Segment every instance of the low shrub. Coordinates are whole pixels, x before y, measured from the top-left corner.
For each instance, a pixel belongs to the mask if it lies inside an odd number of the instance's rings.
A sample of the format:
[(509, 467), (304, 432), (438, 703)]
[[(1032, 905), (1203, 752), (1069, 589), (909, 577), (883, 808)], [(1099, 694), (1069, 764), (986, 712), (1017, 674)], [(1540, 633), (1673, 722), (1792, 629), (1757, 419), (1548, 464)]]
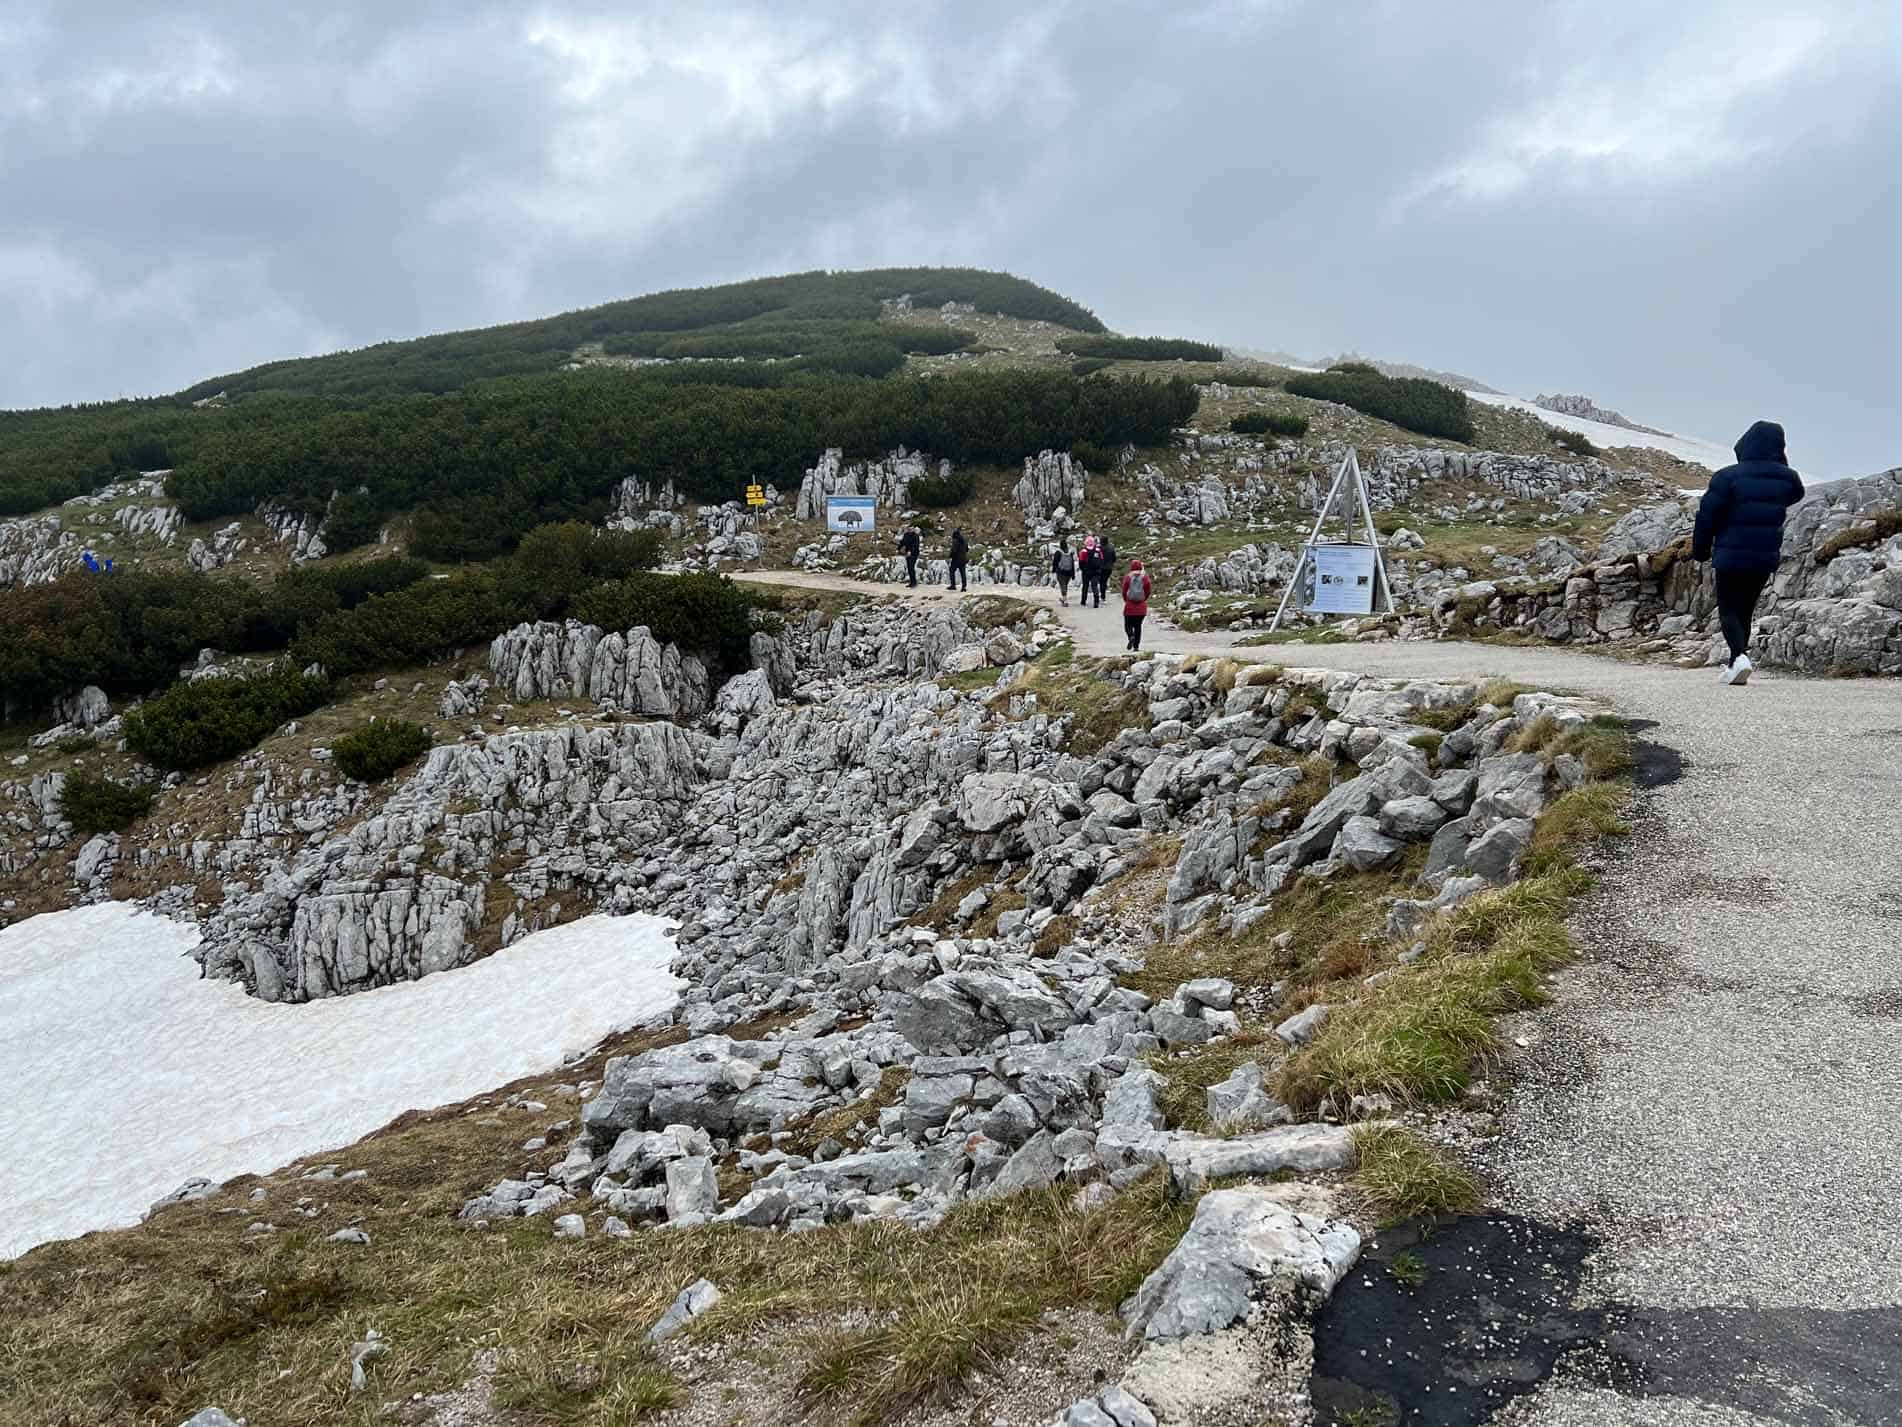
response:
[(1232, 387), (1260, 389), (1274, 389), (1283, 386), (1283, 377), (1262, 372), (1243, 369), (1222, 369), (1201, 380), (1219, 383)]
[(241, 633), (230, 647), (249, 652), (280, 650), (292, 642), (301, 631), (312, 628), (337, 611), (353, 609), (375, 595), (387, 594), (413, 586), (430, 574), (426, 562), (406, 556), (393, 555), (343, 564), (315, 564), (287, 571), (258, 591), (254, 605), (245, 612)]
[(1090, 357), (1079, 359), (1071, 363), (1070, 371), (1073, 376), (1084, 377), (1113, 365), (1111, 359), (1106, 357)]
[(379, 594), (400, 590), (423, 580), (429, 568), (420, 561), (392, 556), (358, 561), (309, 565), (261, 583), (223, 572), (125, 570), (106, 577), (76, 570), (52, 582), (9, 591), (0, 603), (0, 703), (18, 711), (44, 708), (64, 692), (92, 683), (114, 695), (144, 695), (166, 686), (202, 648), (255, 652), (281, 650), (300, 633)]
[(338, 496), (331, 505), (321, 527), (321, 536), (328, 551), (334, 554), (357, 548), (379, 538), (384, 516), (366, 494), (350, 492)]
[(1295, 395), (1338, 403), (1420, 434), (1471, 443), (1475, 433), (1466, 393), (1433, 381), (1416, 378), (1389, 378), (1362, 363), (1343, 363), (1325, 372), (1297, 374), (1286, 381), (1284, 389)]
[(744, 586), (714, 574), (665, 575), (643, 572), (593, 588), (572, 603), (572, 618), (610, 630), (625, 630), (644, 625), (658, 642), (675, 644), (684, 651), (713, 655), (723, 675), (743, 671), (749, 664), (754, 609), (773, 608), (778, 604), (770, 592)]
[(1066, 336), (1056, 341), (1057, 350), (1079, 357), (1096, 357), (1117, 360), (1153, 361), (1179, 360), (1205, 362), (1220, 362), (1223, 358), (1222, 348), (1213, 344), (1182, 339), (1144, 338), (1098, 335)]
[(1547, 427), (1548, 438), (1555, 444), (1574, 455), (1587, 458), (1600, 455), (1599, 449), (1582, 433), (1555, 427)]
[(332, 762), (349, 778), (366, 783), (383, 781), (398, 769), (423, 755), (433, 745), (429, 729), (416, 722), (398, 719), (374, 719), (337, 738), (331, 745)]
[(583, 592), (646, 569), (656, 561), (660, 546), (657, 531), (604, 532), (571, 522), (541, 526), (525, 535), (513, 556), (383, 592), (317, 620), (302, 622), (292, 648), (292, 659), (300, 666), (318, 663), (335, 676), (422, 662), (461, 647), (487, 641), (519, 623), (564, 617)]
[(1267, 433), (1298, 438), (1306, 435), (1309, 427), (1309, 418), (1298, 413), (1271, 410), (1247, 412), (1231, 419), (1230, 431), (1240, 434), (1260, 434)]
[(180, 683), (125, 715), (124, 728), (128, 746), (163, 769), (190, 770), (234, 756), (251, 748), (283, 723), (319, 708), (329, 694), (329, 681), (282, 664), (252, 676), (219, 676)]
[(123, 784), (105, 776), (75, 769), (64, 777), (58, 796), (60, 815), (79, 832), (88, 836), (121, 830), (149, 812), (156, 790), (149, 783)]
[(1073, 444), (1070, 451), (1073, 460), (1083, 465), (1087, 471), (1101, 474), (1118, 468), (1121, 462), (1118, 453), (1107, 447), (1088, 441), (1080, 441)]
[(953, 468), (944, 474), (921, 477), (912, 481), (908, 488), (910, 500), (916, 505), (925, 508), (945, 508), (960, 505), (970, 498), (975, 490), (975, 477), (971, 468)]

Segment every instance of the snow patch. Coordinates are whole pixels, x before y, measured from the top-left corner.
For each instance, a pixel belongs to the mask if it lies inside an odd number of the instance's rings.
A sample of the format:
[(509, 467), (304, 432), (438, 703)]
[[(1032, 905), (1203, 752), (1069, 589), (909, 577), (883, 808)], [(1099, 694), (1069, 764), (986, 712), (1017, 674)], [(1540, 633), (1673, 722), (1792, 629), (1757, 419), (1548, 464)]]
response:
[(1600, 448), (1634, 446), (1661, 450), (1680, 459), (1714, 470), (1733, 464), (1735, 458), (1730, 450), (1714, 442), (1673, 435), (1662, 436), (1549, 410), (1528, 401), (1506, 395), (1468, 391), (1469, 400), (1493, 406), (1528, 412), (1551, 426), (1583, 434)]
[(38, 916), (0, 931), (0, 1083), (7, 1085), (0, 1162), (0, 1260), (46, 1241), (137, 1222), (152, 1202), (195, 1175), (217, 1182), (353, 1143), (405, 1111), (452, 1103), (556, 1066), (620, 1030), (671, 1010), (683, 984), (667, 970), (674, 951), (669, 924), (657, 918), (593, 916), (535, 934), (473, 965), (346, 997), (294, 1005), (261, 1003), (231, 982), (202, 980), (189, 954), (199, 932), (120, 902)]

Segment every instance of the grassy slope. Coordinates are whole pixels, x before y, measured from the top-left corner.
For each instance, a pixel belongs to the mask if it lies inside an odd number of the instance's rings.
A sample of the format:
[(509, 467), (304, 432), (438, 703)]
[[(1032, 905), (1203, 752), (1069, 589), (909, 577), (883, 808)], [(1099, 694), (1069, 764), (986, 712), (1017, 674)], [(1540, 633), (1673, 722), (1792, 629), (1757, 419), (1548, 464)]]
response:
[[(1107, 1314), (1166, 1253), (1187, 1223), (1188, 1206), (1166, 1202), (1156, 1180), (1085, 1216), (1061, 1190), (960, 1209), (932, 1235), (884, 1224), (790, 1237), (725, 1227), (568, 1241), (552, 1239), (546, 1219), (472, 1231), (454, 1219), (462, 1200), (501, 1177), (559, 1160), (561, 1132), (542, 1153), (523, 1153), (521, 1142), (577, 1115), (576, 1082), (598, 1079), (605, 1057), (678, 1038), (676, 1031), (622, 1037), (587, 1061), (455, 1107), (409, 1115), (351, 1148), (229, 1184), (214, 1198), (169, 1209), (143, 1226), (46, 1246), (0, 1268), (0, 1361), (11, 1365), (0, 1424), (173, 1424), (207, 1402), (283, 1427), (376, 1422), (382, 1401), (452, 1388), (467, 1377), (473, 1353), (504, 1344), (511, 1350), (496, 1375), (497, 1400), (520, 1422), (624, 1424), (679, 1394), (642, 1335), (680, 1288), (704, 1275), (722, 1285), (726, 1300), (694, 1329), (696, 1340), (744, 1344), (763, 1321), (775, 1324), (769, 1375), (835, 1420), (883, 1424), (1029, 1337), (1048, 1331), (1044, 1311), (1072, 1305)], [(348, 1392), (349, 1347), (373, 1324), (393, 1348), (371, 1371), (375, 1390), (360, 1400)], [(304, 1169), (329, 1162), (368, 1173), (354, 1182), (302, 1180)], [(330, 1243), (327, 1235), (352, 1224), (370, 1233), (368, 1247)], [(275, 1222), (278, 1234), (247, 1236), (254, 1221)], [(765, 1023), (733, 1032), (742, 1038), (772, 1029)]]

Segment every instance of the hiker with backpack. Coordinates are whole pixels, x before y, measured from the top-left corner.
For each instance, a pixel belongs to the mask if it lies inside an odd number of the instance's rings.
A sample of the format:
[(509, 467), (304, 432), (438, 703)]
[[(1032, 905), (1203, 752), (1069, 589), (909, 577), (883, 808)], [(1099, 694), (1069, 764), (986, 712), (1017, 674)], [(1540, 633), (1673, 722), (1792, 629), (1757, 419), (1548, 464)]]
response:
[(1711, 562), (1720, 624), (1730, 654), (1720, 681), (1726, 685), (1746, 685), (1754, 667), (1748, 655), (1752, 619), (1758, 599), (1780, 560), (1785, 512), (1805, 494), (1800, 476), (1786, 464), (1785, 431), (1776, 423), (1758, 420), (1734, 445), (1737, 463), (1716, 472), (1699, 506), (1693, 533), (1692, 559)]
[(921, 537), (917, 526), (908, 526), (898, 542), (900, 551), (904, 554), (907, 582), (910, 587), (915, 588), (918, 583), (916, 570), (921, 548)]
[(1124, 624), (1130, 652), (1139, 651), (1143, 623), (1148, 611), (1148, 603), (1153, 591), (1153, 585), (1140, 559), (1131, 559), (1129, 570), (1122, 581), (1121, 588), (1124, 604)]
[(1060, 603), (1067, 606), (1067, 594), (1070, 583), (1076, 572), (1077, 566), (1075, 554), (1069, 549), (1066, 538), (1060, 538), (1052, 562), (1052, 571), (1056, 578), (1060, 597)]
[(1088, 605), (1097, 580), (1098, 564), (1098, 548), (1096, 536), (1085, 534), (1078, 555), (1078, 567), (1081, 583), (1080, 605)]
[(1114, 571), (1117, 553), (1111, 537), (1106, 531), (1098, 538), (1097, 587), (1096, 606), (1100, 607), (1103, 600), (1108, 594), (1109, 583)]
[(968, 592), (968, 543), (960, 527), (954, 529), (950, 537), (947, 584), (949, 589), (962, 589)]

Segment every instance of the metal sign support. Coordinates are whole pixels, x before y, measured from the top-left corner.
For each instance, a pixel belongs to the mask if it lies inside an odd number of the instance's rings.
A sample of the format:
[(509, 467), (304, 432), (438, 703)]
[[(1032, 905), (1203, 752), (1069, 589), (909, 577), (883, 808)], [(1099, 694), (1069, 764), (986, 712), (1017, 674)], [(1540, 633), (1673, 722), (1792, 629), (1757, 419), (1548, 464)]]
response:
[(1311, 550), (1319, 541), (1323, 528), (1344, 488), (1351, 482), (1353, 498), (1358, 510), (1364, 541), (1351, 540), (1355, 519), (1352, 510), (1343, 511), (1350, 538), (1346, 543), (1371, 545), (1374, 549), (1376, 577), (1373, 603), (1377, 606), (1384, 602), (1385, 612), (1393, 612), (1394, 602), (1379, 540), (1372, 519), (1371, 502), (1354, 447), (1350, 444), (1325, 499), (1321, 502), (1313, 528), (1303, 545), (1297, 566), (1286, 587), (1270, 629), (1271, 633), (1279, 629), (1294, 592), (1299, 589), (1312, 561)]

